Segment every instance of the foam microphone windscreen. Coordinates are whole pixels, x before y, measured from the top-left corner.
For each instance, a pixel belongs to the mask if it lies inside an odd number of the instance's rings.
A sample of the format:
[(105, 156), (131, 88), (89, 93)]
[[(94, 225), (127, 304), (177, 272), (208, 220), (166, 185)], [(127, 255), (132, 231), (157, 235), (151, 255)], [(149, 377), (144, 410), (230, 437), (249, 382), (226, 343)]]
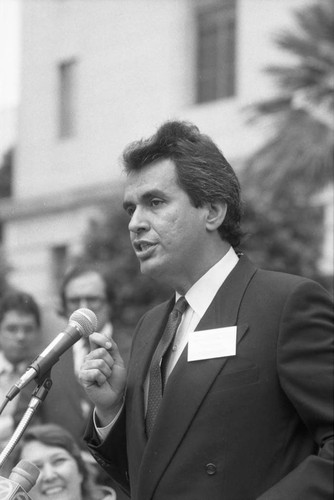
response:
[(37, 466), (26, 460), (21, 460), (12, 470), (9, 476), (9, 479), (17, 483), (24, 488), (26, 492), (29, 492), (36, 482), (40, 473), (40, 471)]

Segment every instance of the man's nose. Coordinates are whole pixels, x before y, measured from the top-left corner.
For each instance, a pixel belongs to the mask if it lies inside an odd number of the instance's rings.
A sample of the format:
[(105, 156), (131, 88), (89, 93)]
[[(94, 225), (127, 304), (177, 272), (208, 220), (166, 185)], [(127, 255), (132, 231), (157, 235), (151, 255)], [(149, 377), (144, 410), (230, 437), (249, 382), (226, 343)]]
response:
[(16, 332), (16, 337), (18, 340), (22, 340), (26, 338), (26, 332), (24, 328), (18, 328)]
[(83, 297), (81, 298), (80, 299), (79, 304), (79, 308), (89, 308), (89, 306), (87, 298)]
[(136, 207), (132, 215), (129, 223), (128, 228), (130, 232), (137, 233), (141, 231), (147, 230), (150, 226), (146, 211), (140, 207)]

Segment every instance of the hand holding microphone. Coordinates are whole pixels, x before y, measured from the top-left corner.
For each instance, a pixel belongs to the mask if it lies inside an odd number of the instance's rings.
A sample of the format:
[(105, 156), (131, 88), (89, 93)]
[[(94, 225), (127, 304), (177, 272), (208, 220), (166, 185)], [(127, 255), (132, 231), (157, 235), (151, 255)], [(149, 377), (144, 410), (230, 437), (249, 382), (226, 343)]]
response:
[(126, 382), (126, 368), (117, 346), (114, 340), (106, 338), (103, 334), (95, 332), (91, 335), (90, 340), (92, 347), (92, 351), (86, 356), (79, 373), (79, 381), (90, 399), (94, 405), (100, 424), (103, 426), (108, 424), (118, 412), (122, 405)]

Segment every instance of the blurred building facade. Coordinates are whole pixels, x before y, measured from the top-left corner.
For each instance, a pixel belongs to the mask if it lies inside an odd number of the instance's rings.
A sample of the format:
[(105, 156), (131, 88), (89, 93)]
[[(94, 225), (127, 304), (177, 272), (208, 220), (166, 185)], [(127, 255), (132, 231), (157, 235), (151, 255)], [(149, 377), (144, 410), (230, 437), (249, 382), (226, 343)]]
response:
[(22, 57), (18, 141), (16, 154), (13, 199), (1, 203), (4, 245), (12, 270), (10, 277), (12, 284), (31, 291), (41, 303), (48, 304), (57, 293), (58, 282), (69, 259), (81, 250), (83, 237), (91, 221), (100, 217), (106, 202), (122, 187), (122, 170), (119, 158), (124, 146), (131, 141), (151, 134), (166, 119), (184, 119), (192, 121), (216, 141), (237, 171), (242, 161), (260, 145), (266, 136), (266, 132), (246, 125), (245, 106), (274, 93), (273, 83), (263, 72), (264, 67), (273, 61), (280, 63), (286, 56), (276, 48), (272, 37), (277, 31), (290, 25), (293, 10), (304, 4), (302, 0), (171, 0), (30, 0), (22, 3)]

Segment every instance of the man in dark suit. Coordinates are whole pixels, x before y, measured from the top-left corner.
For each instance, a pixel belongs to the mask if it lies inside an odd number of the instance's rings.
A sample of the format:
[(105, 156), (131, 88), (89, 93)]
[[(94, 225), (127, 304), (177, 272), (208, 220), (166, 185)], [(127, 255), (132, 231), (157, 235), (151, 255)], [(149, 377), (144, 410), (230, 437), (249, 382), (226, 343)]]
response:
[(143, 316), (136, 329), (127, 373), (116, 343), (97, 333), (91, 335), (92, 349), (81, 368), (80, 381), (96, 407), (87, 428), (86, 441), (99, 464), (136, 500), (330, 500), (333, 494), (333, 375), (332, 371), (333, 317), (330, 297), (320, 285), (305, 278), (257, 269), (238, 249), (240, 241), (240, 188), (234, 171), (211, 139), (198, 131), (197, 127), (183, 122), (167, 122), (152, 137), (130, 145), (123, 155), (127, 176), (123, 205), (129, 215), (131, 241), (143, 273), (173, 288), (176, 295)]

